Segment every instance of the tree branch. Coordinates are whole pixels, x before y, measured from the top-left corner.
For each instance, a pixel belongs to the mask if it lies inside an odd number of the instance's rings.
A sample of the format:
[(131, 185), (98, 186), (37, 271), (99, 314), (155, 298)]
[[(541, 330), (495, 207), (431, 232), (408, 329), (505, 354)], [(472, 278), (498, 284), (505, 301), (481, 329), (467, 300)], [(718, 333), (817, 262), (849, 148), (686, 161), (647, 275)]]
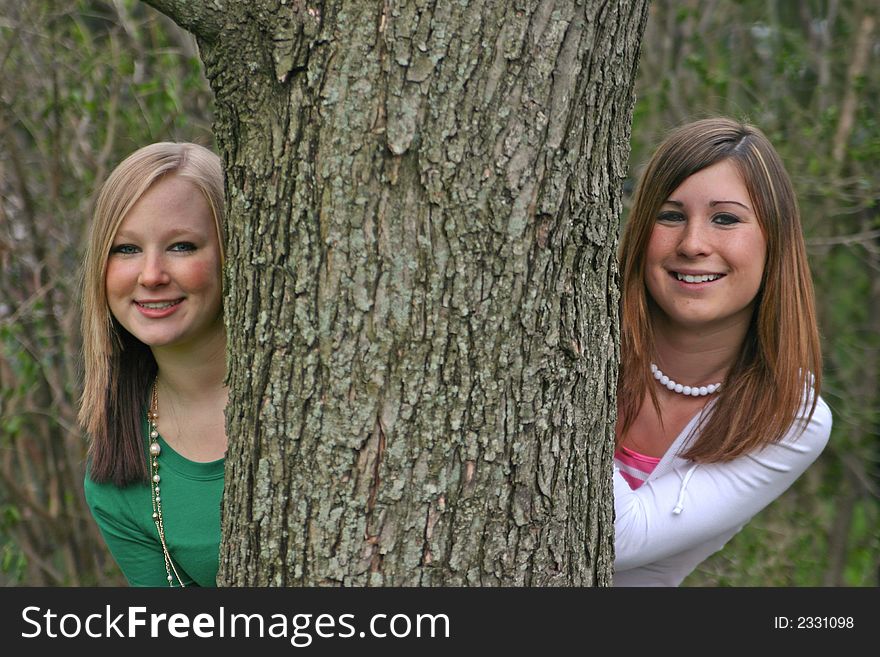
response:
[(842, 164), (850, 136), (853, 130), (858, 102), (858, 81), (864, 74), (866, 69), (872, 42), (871, 36), (875, 26), (874, 16), (866, 15), (862, 19), (860, 24), (853, 55), (848, 71), (846, 92), (840, 110), (840, 117), (833, 142), (832, 157), (839, 169)]
[(212, 41), (219, 32), (225, 21), (226, 7), (226, 0), (142, 0), (145, 4), (149, 5), (169, 17), (179, 26), (195, 35), (199, 39), (206, 41)]
[(835, 236), (825, 238), (821, 237), (808, 238), (806, 241), (807, 245), (813, 247), (824, 246), (841, 245), (866, 244), (880, 238), (880, 230), (870, 230), (849, 235)]

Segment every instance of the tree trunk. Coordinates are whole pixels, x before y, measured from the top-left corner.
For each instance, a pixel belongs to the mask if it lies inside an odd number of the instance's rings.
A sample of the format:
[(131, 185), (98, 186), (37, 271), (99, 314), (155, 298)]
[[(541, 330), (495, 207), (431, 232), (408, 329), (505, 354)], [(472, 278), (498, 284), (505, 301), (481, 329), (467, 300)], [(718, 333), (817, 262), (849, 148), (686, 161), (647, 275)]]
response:
[(646, 20), (647, 1), (405, 2), (258, 0), (246, 3), (149, 0), (196, 35), (216, 101), (215, 133), (226, 164), (229, 214), (225, 301), (229, 346), (228, 447), (219, 584), (252, 586), (327, 585), (609, 585), (613, 560), (612, 450), (618, 352), (616, 247), (640, 37)]

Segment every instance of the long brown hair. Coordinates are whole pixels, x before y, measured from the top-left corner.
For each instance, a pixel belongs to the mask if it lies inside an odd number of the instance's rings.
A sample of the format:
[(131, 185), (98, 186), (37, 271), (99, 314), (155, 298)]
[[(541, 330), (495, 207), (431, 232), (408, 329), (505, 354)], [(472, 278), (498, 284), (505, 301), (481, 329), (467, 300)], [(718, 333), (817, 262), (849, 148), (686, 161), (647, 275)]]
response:
[(89, 460), (89, 475), (96, 482), (111, 481), (118, 486), (147, 479), (148, 473), (143, 433), (144, 407), (150, 384), (157, 372), (157, 365), (150, 349), (122, 327), (110, 312), (106, 294), (106, 268), (111, 247), (117, 231), (127, 214), (142, 196), (163, 176), (173, 175), (187, 180), (203, 193), (212, 210), (223, 257), (225, 225), (223, 171), (219, 157), (201, 145), (189, 143), (160, 142), (143, 147), (126, 158), (112, 172), (100, 190), (88, 236), (82, 274), (82, 314), (84, 388), (79, 415), (80, 423), (90, 435)]
[(654, 153), (640, 180), (622, 237), (620, 252), (622, 284), (621, 319), (622, 328), (621, 359), (618, 393), (619, 436), (625, 435), (638, 413), (647, 391), (659, 413), (659, 404), (649, 368), (655, 349), (650, 297), (645, 284), (645, 260), (647, 247), (660, 207), (683, 181), (692, 174), (721, 161), (731, 161), (741, 173), (766, 240), (767, 259), (751, 322), (738, 356), (728, 374), (711, 411), (700, 423), (699, 436), (681, 456), (699, 462), (724, 462), (781, 439), (793, 424), (805, 399), (809, 400), (809, 417), (813, 413), (821, 384), (821, 357), (812, 283), (794, 188), (778, 154), (764, 134), (758, 128), (726, 118), (709, 118), (686, 124), (672, 131)]

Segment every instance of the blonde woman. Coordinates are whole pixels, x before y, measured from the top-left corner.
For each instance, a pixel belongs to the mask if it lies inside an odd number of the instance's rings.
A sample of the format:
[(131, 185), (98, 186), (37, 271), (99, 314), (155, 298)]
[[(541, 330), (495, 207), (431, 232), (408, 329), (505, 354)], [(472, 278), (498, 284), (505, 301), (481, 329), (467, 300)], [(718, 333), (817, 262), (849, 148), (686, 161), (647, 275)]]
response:
[(831, 431), (831, 412), (820, 396), (821, 360), (812, 286), (796, 199), (790, 180), (776, 151), (759, 129), (723, 117), (692, 122), (673, 131), (655, 152), (641, 179), (621, 242), (622, 306), (622, 359), (618, 393), (618, 422), (614, 472), (616, 553), (614, 582), (619, 586), (677, 586), (700, 562), (719, 549), (757, 513), (787, 489), (822, 452)]
[(84, 391), (79, 419), (91, 438), (85, 486), (86, 499), (112, 554), (131, 586), (214, 586), (217, 572), (224, 457), (227, 445), (224, 419), (227, 391), (224, 385), (226, 335), (222, 316), (221, 280), (224, 226), (223, 173), (219, 158), (203, 146), (187, 143), (155, 143), (136, 151), (115, 168), (100, 191), (88, 239), (83, 280)]

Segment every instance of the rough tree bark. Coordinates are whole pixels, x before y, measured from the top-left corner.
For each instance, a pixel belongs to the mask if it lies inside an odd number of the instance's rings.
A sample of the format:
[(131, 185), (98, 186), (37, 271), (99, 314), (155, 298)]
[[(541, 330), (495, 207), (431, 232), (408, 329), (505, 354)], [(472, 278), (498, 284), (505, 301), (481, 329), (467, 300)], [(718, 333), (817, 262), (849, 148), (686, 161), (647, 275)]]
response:
[(305, 0), (148, 0), (195, 35), (216, 100), (215, 134), (226, 164), (229, 226), (225, 297), (229, 347), (228, 454), (219, 582), (226, 585), (608, 585), (613, 561), (611, 467), (618, 348), (616, 247), (640, 37), (646, 20), (647, 0), (493, 2)]

